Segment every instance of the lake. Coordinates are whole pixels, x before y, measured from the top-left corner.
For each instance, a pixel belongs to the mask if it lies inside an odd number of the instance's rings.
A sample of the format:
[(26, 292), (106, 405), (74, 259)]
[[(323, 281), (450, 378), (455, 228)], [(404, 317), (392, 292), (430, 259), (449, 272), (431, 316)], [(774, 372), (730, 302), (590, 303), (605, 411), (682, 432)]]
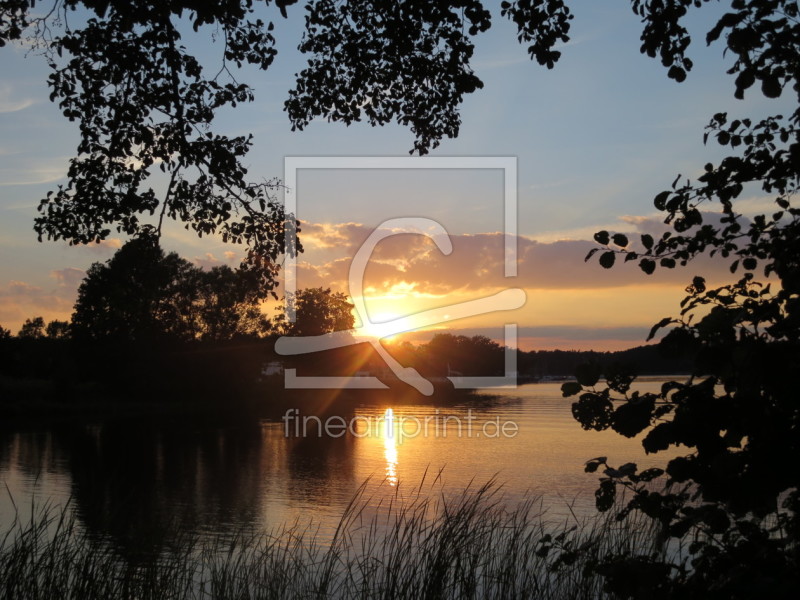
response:
[[(146, 551), (174, 526), (193, 536), (267, 531), (288, 523), (314, 521), (322, 536), (330, 534), (354, 493), (368, 480), (364, 498), (371, 509), (398, 494), (408, 494), (422, 483), (423, 493), (456, 493), (494, 478), (501, 484), (507, 503), (532, 495), (540, 496), (549, 517), (556, 521), (593, 513), (598, 474), (585, 474), (583, 464), (595, 456), (608, 456), (612, 466), (632, 461), (643, 467), (664, 465), (664, 456), (645, 456), (638, 439), (626, 439), (612, 432), (583, 431), (571, 414), (572, 399), (562, 398), (559, 383), (536, 383), (509, 389), (480, 390), (466, 401), (384, 405), (379, 402), (329, 407), (323, 419), (304, 413), (302, 405), (289, 415), (243, 424), (225, 424), (194, 419), (130, 417), (94, 422), (61, 421), (42, 426), (5, 423), (0, 430), (0, 479), (6, 488), (0, 498), (0, 523), (7, 528), (16, 514), (25, 519), (33, 506), (70, 504), (83, 528), (126, 552)], [(638, 381), (634, 389), (657, 392), (664, 378)]]

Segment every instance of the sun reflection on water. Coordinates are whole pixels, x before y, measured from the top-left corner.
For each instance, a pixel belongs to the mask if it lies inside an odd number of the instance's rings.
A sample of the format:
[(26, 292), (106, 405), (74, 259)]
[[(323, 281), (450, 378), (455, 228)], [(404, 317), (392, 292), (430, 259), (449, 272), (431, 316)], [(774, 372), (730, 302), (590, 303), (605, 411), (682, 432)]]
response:
[(383, 433), (384, 445), (384, 455), (386, 462), (386, 481), (392, 486), (396, 486), (398, 482), (397, 472), (398, 454), (395, 436), (394, 425), (394, 416), (393, 409), (387, 408), (384, 414), (384, 429)]

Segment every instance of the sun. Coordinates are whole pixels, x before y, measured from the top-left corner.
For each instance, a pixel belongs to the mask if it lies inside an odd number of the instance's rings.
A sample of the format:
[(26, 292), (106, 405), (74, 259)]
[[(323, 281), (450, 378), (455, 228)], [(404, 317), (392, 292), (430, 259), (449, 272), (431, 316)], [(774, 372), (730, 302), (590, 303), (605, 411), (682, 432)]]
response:
[(381, 312), (370, 315), (370, 322), (364, 323), (361, 329), (366, 335), (384, 340), (390, 340), (400, 333), (407, 330), (413, 329), (413, 325), (411, 317), (397, 314), (392, 312)]

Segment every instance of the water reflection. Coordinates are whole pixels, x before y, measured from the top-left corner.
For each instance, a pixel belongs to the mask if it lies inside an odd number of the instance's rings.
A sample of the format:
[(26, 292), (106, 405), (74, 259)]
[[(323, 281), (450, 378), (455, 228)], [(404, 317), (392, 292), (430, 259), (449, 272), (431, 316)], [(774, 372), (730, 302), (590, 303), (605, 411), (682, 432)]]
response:
[[(279, 415), (271, 421), (243, 423), (119, 419), (90, 424), (22, 425), (0, 427), (0, 489), (7, 485), (20, 511), (30, 507), (32, 500), (71, 503), (83, 527), (93, 535), (107, 539), (126, 554), (146, 553), (168, 541), (169, 533), (177, 528), (192, 535), (224, 534), (242, 531), (262, 532), (299, 518), (303, 522), (311, 518), (332, 531), (355, 490), (368, 478), (383, 492), (368, 495), (376, 504), (407, 484), (415, 488), (427, 473), (433, 473), (454, 491), (462, 490), (473, 481), (481, 484), (496, 475), (511, 501), (530, 490), (543, 496), (551, 516), (568, 515), (572, 510), (593, 512), (597, 475), (583, 472), (586, 459), (605, 454), (613, 465), (635, 460), (641, 469), (664, 463), (663, 455), (644, 457), (639, 440), (623, 438), (612, 432), (583, 432), (570, 415), (570, 402), (562, 399), (558, 384), (541, 384), (454, 405), (404, 405), (396, 401), (389, 409), (382, 400), (360, 406), (335, 404), (317, 412), (324, 419), (331, 415), (354, 421), (356, 432), (334, 437), (310, 428), (305, 436), (286, 432)], [(457, 417), (465, 422), (469, 410), (475, 419), (472, 438), (456, 426), (412, 436), (401, 430), (404, 423)], [(497, 419), (515, 421), (520, 433), (514, 437), (485, 436), (481, 425)], [(0, 497), (0, 530), (12, 522), (15, 510), (6, 494)]]
[(132, 558), (149, 555), (177, 531), (197, 533), (201, 535), (248, 529), (267, 529), (298, 516), (312, 517), (311, 511), (329, 506), (336, 512), (343, 498), (348, 498), (354, 485), (353, 438), (318, 438), (288, 439), (278, 424), (271, 423), (216, 427), (203, 423), (111, 422), (89, 425), (59, 425), (45, 431), (0, 431), (0, 481), (8, 486), (13, 496), (0, 499), (0, 526), (11, 524), (15, 510), (30, 511), (31, 501), (70, 504), (84, 527), (92, 536), (110, 540), (119, 551)]
[(383, 433), (384, 449), (384, 454), (386, 462), (386, 480), (389, 485), (393, 487), (397, 485), (398, 481), (397, 471), (398, 457), (398, 452), (395, 434), (395, 430), (394, 413), (393, 409), (389, 408), (385, 410), (383, 419), (384, 423)]

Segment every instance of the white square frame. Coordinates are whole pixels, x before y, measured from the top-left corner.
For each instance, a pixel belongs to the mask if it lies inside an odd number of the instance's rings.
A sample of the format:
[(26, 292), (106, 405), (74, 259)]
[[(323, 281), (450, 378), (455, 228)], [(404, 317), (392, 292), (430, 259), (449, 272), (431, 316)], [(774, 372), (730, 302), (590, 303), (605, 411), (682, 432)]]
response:
[[(518, 212), (517, 157), (502, 156), (435, 157), (306, 156), (286, 156), (284, 160), (284, 205), (286, 214), (298, 217), (297, 174), (300, 169), (420, 169), (440, 170), (464, 169), (503, 170), (503, 188), (504, 278), (516, 277), (518, 260), (517, 237)], [(504, 344), (506, 348), (504, 359), (504, 375), (500, 377), (447, 377), (457, 389), (468, 389), (484, 387), (517, 387), (517, 349), (518, 345), (517, 324), (504, 324)], [(386, 385), (375, 377), (336, 377), (296, 376), (296, 369), (286, 369), (284, 383), (287, 389), (387, 389)], [(286, 253), (284, 265), (284, 289), (287, 298), (295, 293), (297, 288), (297, 255), (291, 256)], [(296, 247), (296, 231), (292, 227), (286, 233), (286, 248)], [(287, 304), (286, 309), (289, 322), (294, 322), (296, 317), (293, 305)]]

